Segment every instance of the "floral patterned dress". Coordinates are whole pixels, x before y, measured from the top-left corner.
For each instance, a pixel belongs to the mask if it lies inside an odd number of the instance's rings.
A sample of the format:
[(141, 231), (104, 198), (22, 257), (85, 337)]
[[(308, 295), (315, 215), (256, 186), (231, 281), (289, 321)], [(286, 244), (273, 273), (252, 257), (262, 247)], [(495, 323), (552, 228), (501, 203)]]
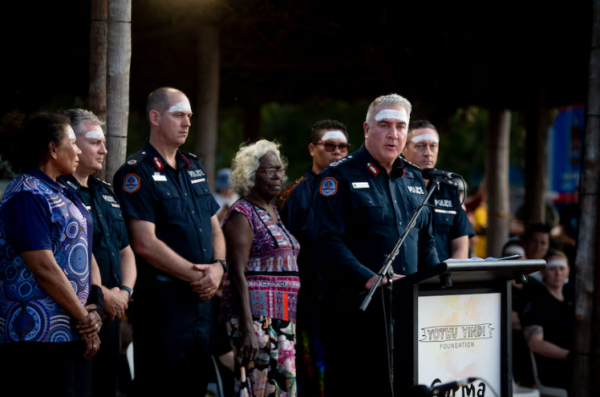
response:
[(225, 320), (228, 333), (231, 338), (236, 358), (236, 379), (235, 396), (274, 397), (296, 397), (296, 377), (295, 358), (297, 298), (300, 285), (297, 263), (297, 259), (300, 247), (298, 242), (285, 228), (281, 222), (278, 211), (273, 207), (277, 217), (277, 223), (270, 217), (267, 210), (241, 198), (230, 209), (223, 223), (225, 225), (234, 211), (243, 214), (248, 221), (254, 233), (254, 238), (245, 272), (249, 295), (250, 309), (259, 346), (259, 353), (256, 360), (241, 364), (241, 332), (239, 326), (239, 311), (233, 298), (230, 281), (226, 276), (223, 287), (222, 316)]

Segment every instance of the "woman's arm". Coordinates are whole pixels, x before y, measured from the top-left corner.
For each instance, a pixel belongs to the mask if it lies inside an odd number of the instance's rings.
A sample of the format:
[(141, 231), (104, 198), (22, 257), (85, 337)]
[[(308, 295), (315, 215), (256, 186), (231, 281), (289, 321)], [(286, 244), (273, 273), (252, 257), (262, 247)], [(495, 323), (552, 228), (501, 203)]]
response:
[(254, 360), (258, 352), (258, 342), (256, 338), (250, 307), (248, 286), (245, 275), (245, 271), (251, 250), (254, 234), (247, 220), (242, 214), (233, 212), (224, 227), (226, 246), (228, 267), (228, 276), (231, 283), (232, 294), (236, 304), (240, 311), (240, 330), (242, 333), (242, 353), (245, 359)]
[(532, 325), (524, 328), (524, 335), (529, 347), (531, 351), (542, 356), (554, 359), (566, 359), (569, 352), (569, 350), (560, 347), (548, 341), (544, 341), (543, 327), (536, 325)]
[(32, 251), (26, 251), (21, 253), (29, 269), (33, 274), (43, 290), (56, 302), (69, 313), (69, 315), (79, 321), (86, 319), (88, 313), (81, 303), (67, 278), (56, 262), (52, 251), (48, 250), (34, 250)]

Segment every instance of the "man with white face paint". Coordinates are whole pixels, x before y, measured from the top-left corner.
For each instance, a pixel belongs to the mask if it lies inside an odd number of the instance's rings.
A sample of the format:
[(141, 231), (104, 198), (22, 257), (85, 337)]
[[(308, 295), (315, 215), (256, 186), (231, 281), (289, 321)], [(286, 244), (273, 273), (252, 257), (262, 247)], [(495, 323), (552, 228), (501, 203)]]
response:
[(307, 396), (321, 396), (324, 378), (322, 343), (320, 331), (318, 303), (321, 289), (316, 267), (314, 216), (312, 205), (312, 199), (315, 178), (326, 166), (339, 160), (348, 155), (349, 147), (347, 129), (343, 123), (335, 120), (320, 120), (313, 125), (308, 148), (313, 161), (311, 166), (306, 169), (304, 176), (293, 182), (282, 192), (278, 199), (277, 204), (282, 220), (286, 227), (298, 240), (302, 248), (298, 258), (300, 277), (303, 282), (298, 296), (297, 323), (297, 338), (305, 343), (297, 343), (297, 380), (300, 393)]
[(69, 118), (76, 137), (76, 142), (82, 153), (79, 157), (79, 163), (75, 172), (71, 175), (61, 177), (61, 181), (75, 190), (93, 217), (93, 254), (98, 264), (104, 297), (104, 313), (107, 317), (99, 333), (102, 347), (94, 358), (92, 383), (94, 396), (116, 396), (120, 348), (120, 330), (121, 318), (128, 306), (136, 279), (135, 257), (129, 243), (126, 226), (116, 197), (110, 188), (110, 184), (92, 175), (101, 169), (106, 155), (105, 138), (102, 128), (103, 123), (92, 112), (81, 109), (70, 109), (64, 112)]
[(209, 301), (217, 291), (226, 267), (224, 238), (216, 214), (219, 208), (210, 191), (205, 173), (197, 156), (177, 150), (188, 137), (192, 113), (189, 99), (182, 91), (164, 86), (151, 93), (147, 102), (147, 116), (150, 126), (150, 140), (121, 167), (115, 176), (115, 189), (127, 221), (132, 246), (137, 258), (139, 276), (132, 311), (135, 370), (135, 388), (139, 395), (204, 395), (212, 365), (210, 339), (213, 329), (212, 307)]
[[(466, 213), (461, 206), (461, 199), (457, 183), (450, 180), (441, 180), (439, 189), (435, 191), (430, 203), (434, 205), (433, 222), (439, 260), (444, 261), (449, 258), (458, 259), (467, 259), (469, 252), (469, 238), (476, 235), (467, 217)], [(435, 168), (439, 151), (439, 135), (437, 129), (427, 120), (416, 120), (409, 124), (406, 147), (404, 147), (403, 154), (406, 159), (423, 169), (428, 168)], [(429, 181), (425, 180), (428, 191), (431, 187)]]
[[(392, 396), (386, 341), (385, 313), (380, 298), (375, 297), (365, 313), (359, 312), (360, 299), (366, 291), (374, 287), (380, 269), (387, 255), (391, 253), (413, 214), (425, 197), (425, 185), (417, 167), (401, 158), (400, 154), (405, 144), (411, 106), (406, 99), (396, 94), (390, 94), (376, 99), (369, 107), (364, 125), (365, 144), (357, 151), (325, 168), (316, 181), (313, 197), (318, 272), (324, 283), (322, 306), (325, 312), (323, 329), (325, 361), (326, 396), (366, 395), (373, 396)], [(421, 268), (438, 264), (438, 259), (431, 227), (431, 213), (425, 208), (392, 264), (394, 281)]]

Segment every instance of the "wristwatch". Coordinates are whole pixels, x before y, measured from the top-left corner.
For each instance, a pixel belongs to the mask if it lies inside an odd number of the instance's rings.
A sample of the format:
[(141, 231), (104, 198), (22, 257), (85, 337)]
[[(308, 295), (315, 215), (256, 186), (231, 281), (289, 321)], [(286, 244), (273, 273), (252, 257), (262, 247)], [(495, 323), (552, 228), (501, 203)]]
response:
[(215, 259), (215, 262), (219, 262), (223, 266), (224, 272), (225, 273), (227, 273), (228, 265), (227, 267), (227, 262), (225, 260), (219, 259)]
[(128, 292), (130, 297), (129, 296), (129, 301), (132, 301), (133, 293), (133, 289), (130, 288), (126, 286), (123, 285), (119, 287), (121, 289), (119, 290), (124, 290)]

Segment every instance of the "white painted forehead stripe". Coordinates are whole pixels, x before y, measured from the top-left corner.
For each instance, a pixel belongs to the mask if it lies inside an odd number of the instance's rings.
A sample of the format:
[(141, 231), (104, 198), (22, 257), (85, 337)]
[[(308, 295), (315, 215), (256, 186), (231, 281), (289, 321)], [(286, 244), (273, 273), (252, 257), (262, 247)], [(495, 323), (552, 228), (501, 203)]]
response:
[(563, 260), (558, 259), (556, 260), (552, 260), (547, 262), (547, 267), (553, 267), (557, 266), (562, 267), (568, 267), (567, 262)]
[(428, 141), (439, 142), (439, 138), (434, 134), (420, 134), (422, 135), (414, 136), (411, 138), (411, 142), (415, 143), (427, 140)]
[(85, 135), (86, 138), (95, 139), (103, 139), (104, 137), (103, 131), (101, 130), (90, 130), (92, 131), (88, 131)]
[(76, 140), (76, 137), (72, 128), (70, 126), (68, 129), (68, 138), (72, 140)]
[(406, 121), (406, 114), (397, 110), (393, 109), (384, 109), (380, 111), (379, 111), (375, 117), (375, 121), (379, 121), (383, 119), (394, 119), (404, 121)]
[(187, 111), (191, 112), (191, 107), (189, 102), (179, 102), (169, 108), (169, 112), (171, 113), (179, 111)]
[(342, 140), (347, 143), (347, 139), (345, 135), (341, 131), (337, 130), (331, 130), (333, 131), (328, 131), (322, 136), (321, 140), (324, 140), (322, 141), (333, 139)]

